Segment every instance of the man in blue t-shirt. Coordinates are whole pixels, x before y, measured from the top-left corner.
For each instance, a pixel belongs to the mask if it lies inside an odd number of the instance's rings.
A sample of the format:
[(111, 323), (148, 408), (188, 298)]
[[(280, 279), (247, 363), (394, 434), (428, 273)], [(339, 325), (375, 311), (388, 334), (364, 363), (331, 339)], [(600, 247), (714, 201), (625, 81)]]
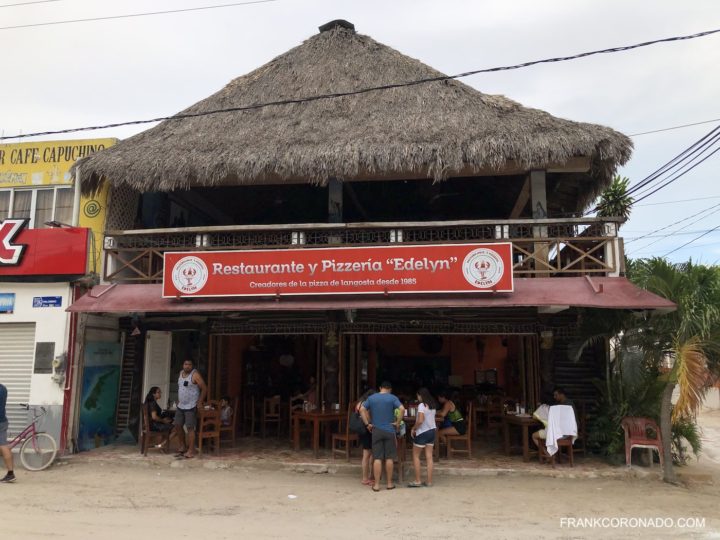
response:
[(372, 395), (362, 404), (360, 410), (363, 421), (372, 435), (373, 468), (375, 482), (372, 490), (378, 492), (382, 471), (382, 465), (384, 460), (388, 490), (396, 488), (392, 482), (393, 468), (393, 460), (397, 458), (396, 428), (398, 424), (394, 410), (399, 409), (399, 419), (404, 416), (404, 408), (400, 401), (392, 392), (392, 388), (389, 382), (385, 381), (380, 384), (380, 392)]
[(0, 384), (0, 453), (2, 455), (5, 465), (8, 470), (7, 475), (0, 480), (0, 482), (9, 483), (16, 481), (13, 469), (13, 459), (12, 454), (7, 442), (8, 422), (6, 414), (7, 390), (3, 384)]

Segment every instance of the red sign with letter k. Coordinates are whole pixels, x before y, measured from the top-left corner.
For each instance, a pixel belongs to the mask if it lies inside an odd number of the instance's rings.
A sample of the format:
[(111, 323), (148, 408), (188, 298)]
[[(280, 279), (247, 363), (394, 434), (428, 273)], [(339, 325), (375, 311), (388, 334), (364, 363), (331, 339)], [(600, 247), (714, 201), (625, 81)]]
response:
[(20, 244), (13, 244), (13, 241), (25, 226), (28, 220), (24, 219), (5, 219), (0, 226), (0, 266), (13, 266), (18, 265), (27, 246)]

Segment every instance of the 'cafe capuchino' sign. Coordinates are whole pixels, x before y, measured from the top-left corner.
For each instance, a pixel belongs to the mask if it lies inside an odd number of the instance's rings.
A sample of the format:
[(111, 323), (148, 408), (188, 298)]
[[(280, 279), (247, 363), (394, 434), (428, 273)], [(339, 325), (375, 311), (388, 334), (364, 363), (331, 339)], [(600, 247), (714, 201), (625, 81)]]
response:
[(163, 298), (187, 297), (352, 294), (513, 292), (512, 247), (510, 243), (490, 243), (486, 244), (461, 244), (261, 250), (183, 252), (166, 252), (163, 279)]

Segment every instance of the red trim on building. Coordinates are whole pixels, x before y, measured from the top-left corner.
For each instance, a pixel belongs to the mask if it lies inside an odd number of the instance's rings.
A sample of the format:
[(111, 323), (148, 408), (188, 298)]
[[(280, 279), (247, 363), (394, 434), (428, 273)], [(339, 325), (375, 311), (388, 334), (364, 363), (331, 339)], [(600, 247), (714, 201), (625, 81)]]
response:
[(97, 286), (67, 309), (72, 312), (119, 313), (143, 312), (148, 313), (177, 313), (243, 311), (310, 311), (356, 309), (405, 309), (547, 307), (559, 310), (565, 306), (616, 309), (634, 309), (672, 311), (676, 306), (670, 301), (637, 287), (624, 277), (599, 277), (595, 278), (574, 277), (570, 278), (515, 278), (515, 293), (479, 294), (475, 296), (443, 294), (421, 296), (408, 294), (382, 297), (335, 296), (305, 297), (274, 296), (258, 298), (196, 298), (190, 299), (162, 298), (162, 284), (122, 284)]

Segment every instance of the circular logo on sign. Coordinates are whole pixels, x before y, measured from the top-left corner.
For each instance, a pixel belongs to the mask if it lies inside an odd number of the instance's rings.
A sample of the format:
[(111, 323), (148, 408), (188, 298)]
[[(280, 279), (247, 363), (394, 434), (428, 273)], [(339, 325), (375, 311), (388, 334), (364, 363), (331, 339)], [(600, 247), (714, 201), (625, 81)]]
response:
[(465, 258), (462, 265), (463, 274), (466, 280), (472, 285), (478, 288), (491, 288), (499, 282), (504, 273), (504, 264), (501, 258), (495, 251), (483, 248), (472, 250)]
[(201, 290), (207, 282), (208, 278), (208, 269), (204, 261), (197, 257), (191, 256), (180, 259), (174, 266), (172, 272), (172, 279), (173, 283), (178, 290), (187, 294), (192, 294)]
[(90, 200), (86, 202), (83, 208), (83, 212), (87, 217), (92, 218), (96, 217), (101, 212), (102, 208), (101, 204), (95, 200)]

